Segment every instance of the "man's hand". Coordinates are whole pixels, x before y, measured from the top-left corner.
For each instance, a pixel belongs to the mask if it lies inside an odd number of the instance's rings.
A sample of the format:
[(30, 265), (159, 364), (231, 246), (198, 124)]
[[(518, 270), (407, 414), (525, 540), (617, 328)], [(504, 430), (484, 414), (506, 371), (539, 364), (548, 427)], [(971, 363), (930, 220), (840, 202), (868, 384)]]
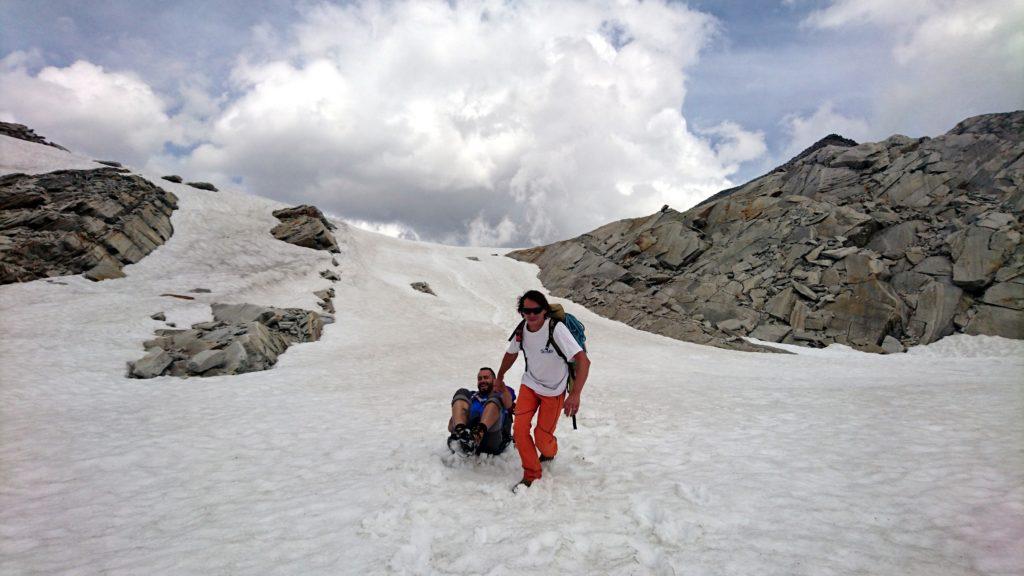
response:
[(580, 405), (580, 395), (576, 391), (568, 395), (563, 405), (563, 410), (565, 415), (571, 417), (575, 416), (578, 413)]

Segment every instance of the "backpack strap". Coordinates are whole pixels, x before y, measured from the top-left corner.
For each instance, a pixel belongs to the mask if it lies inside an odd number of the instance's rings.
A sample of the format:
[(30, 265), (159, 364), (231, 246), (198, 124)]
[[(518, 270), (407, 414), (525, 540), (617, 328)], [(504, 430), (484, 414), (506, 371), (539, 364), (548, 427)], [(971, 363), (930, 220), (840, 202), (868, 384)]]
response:
[(525, 319), (520, 321), (520, 322), (510, 335), (507, 341), (511, 341), (515, 338), (520, 344), (520, 348), (523, 353), (523, 356), (526, 370), (528, 371), (528, 360), (523, 343), (523, 332), (525, 328)]

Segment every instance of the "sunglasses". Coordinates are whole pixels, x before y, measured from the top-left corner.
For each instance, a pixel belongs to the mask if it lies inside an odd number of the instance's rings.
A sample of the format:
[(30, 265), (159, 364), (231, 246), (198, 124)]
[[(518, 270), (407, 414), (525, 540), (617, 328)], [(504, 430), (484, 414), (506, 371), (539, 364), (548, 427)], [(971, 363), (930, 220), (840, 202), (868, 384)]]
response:
[(532, 315), (539, 314), (545, 310), (541, 307), (535, 307), (527, 308), (529, 307), (520, 308), (520, 312), (524, 314), (530, 314)]

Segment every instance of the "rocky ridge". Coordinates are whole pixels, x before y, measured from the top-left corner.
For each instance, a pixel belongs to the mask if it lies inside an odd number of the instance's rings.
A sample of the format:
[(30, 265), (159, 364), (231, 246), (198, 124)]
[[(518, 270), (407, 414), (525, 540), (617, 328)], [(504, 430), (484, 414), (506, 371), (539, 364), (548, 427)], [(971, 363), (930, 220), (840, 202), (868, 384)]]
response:
[(83, 273), (93, 281), (123, 276), (121, 269), (124, 265), (137, 262), (170, 238), (173, 233), (170, 216), (177, 207), (177, 197), (136, 175), (124, 174), (120, 168), (102, 168), (91, 170), (63, 170), (39, 175), (11, 174), (0, 176), (0, 284), (29, 281), (47, 277)]
[(883, 142), (859, 144), (832, 135), (775, 170), (740, 187), (724, 191), (683, 213), (666, 208), (654, 215), (612, 223), (574, 239), (508, 254), (541, 266), (540, 280), (553, 294), (571, 299), (601, 314), (640, 328), (684, 340), (736, 349), (754, 349), (743, 337), (813, 346), (839, 343), (872, 352), (899, 352), (912, 345), (929, 343), (956, 332), (1024, 338), (1024, 247), (1021, 243), (1024, 195), (1024, 111), (969, 118), (937, 138), (891, 137)]
[(39, 135), (33, 130), (24, 125), (15, 123), (4, 122), (0, 122), (0, 135), (8, 136), (14, 138), (53, 147), (62, 150), (69, 151), (62, 146), (46, 140), (45, 138)]

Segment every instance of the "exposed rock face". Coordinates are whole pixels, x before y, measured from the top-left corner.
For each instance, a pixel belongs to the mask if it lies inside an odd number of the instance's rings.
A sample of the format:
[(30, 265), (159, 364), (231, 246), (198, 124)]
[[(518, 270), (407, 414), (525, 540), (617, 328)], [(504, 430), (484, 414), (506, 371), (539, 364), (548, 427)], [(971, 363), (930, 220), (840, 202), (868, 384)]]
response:
[(246, 304), (212, 304), (214, 321), (194, 324), (190, 330), (166, 329), (156, 330), (156, 338), (143, 343), (148, 353), (140, 360), (128, 363), (128, 376), (136, 378), (150, 378), (166, 374), (179, 377), (236, 374), (269, 369), (276, 363), (278, 356), (294, 343), (315, 341), (320, 338), (324, 323), (317, 313), (300, 309), (282, 309)]
[(136, 262), (169, 239), (173, 233), (170, 217), (177, 204), (176, 197), (138, 176), (122, 174), (115, 167), (91, 170), (66, 170), (37, 175), (13, 174), (0, 177), (0, 284), (28, 281), (51, 276), (85, 273), (87, 277), (95, 281), (123, 276), (121, 266)]
[(331, 232), (336, 227), (329, 222), (320, 210), (313, 206), (302, 205), (295, 207), (276, 210), (272, 214), (283, 222), (270, 231), (277, 239), (307, 248), (327, 250), (334, 253), (340, 252), (335, 238)]
[(747, 348), (736, 335), (813, 346), (841, 343), (866, 351), (895, 352), (958, 332), (1024, 338), (1024, 247), (1021, 242), (1024, 201), (1024, 111), (968, 118), (942, 137), (914, 139), (896, 135), (882, 142), (857, 145), (837, 138), (812, 147), (785, 165), (738, 188), (726, 190), (683, 214), (667, 208), (649, 217), (614, 222), (578, 238), (509, 254), (541, 266), (540, 279), (553, 294), (571, 299), (609, 317), (671, 337), (731, 348)]
[(67, 151), (67, 149), (59, 145), (49, 141), (37, 134), (31, 129), (24, 125), (20, 124), (4, 122), (0, 122), (0, 135), (8, 136), (14, 138), (45, 145)]

